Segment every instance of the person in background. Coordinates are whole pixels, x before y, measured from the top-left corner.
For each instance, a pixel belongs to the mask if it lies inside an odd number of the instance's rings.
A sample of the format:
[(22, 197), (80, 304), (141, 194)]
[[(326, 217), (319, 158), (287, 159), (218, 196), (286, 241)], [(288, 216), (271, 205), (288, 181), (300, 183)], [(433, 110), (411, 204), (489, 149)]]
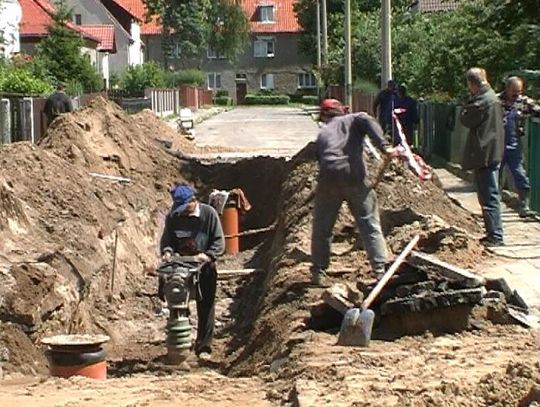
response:
[(387, 88), (380, 91), (376, 97), (373, 106), (373, 112), (377, 117), (380, 125), (385, 133), (392, 134), (392, 112), (394, 108), (397, 96), (396, 91), (396, 82), (390, 79), (387, 83)]
[(460, 114), (461, 123), (470, 130), (469, 131), (464, 150), (462, 165), (463, 170), (469, 170), (473, 171), (478, 200), (482, 209), (486, 235), (479, 241), (487, 247), (503, 245), (503, 232), (500, 207), (500, 195), (498, 185), (499, 166), (502, 160), (504, 148), (504, 131), (501, 105), (497, 96), (487, 81), (485, 69), (479, 68), (470, 68), (465, 75), (470, 95)]
[(44, 108), (44, 113), (47, 119), (47, 126), (51, 124), (53, 120), (61, 114), (74, 111), (71, 100), (65, 92), (65, 85), (60, 82), (57, 86), (57, 90), (47, 98)]
[(355, 220), (369, 260), (375, 275), (380, 278), (384, 274), (387, 261), (386, 243), (381, 229), (376, 192), (366, 183), (366, 169), (363, 159), (364, 138), (368, 136), (376, 147), (390, 158), (398, 155), (397, 150), (389, 145), (384, 138), (382, 130), (374, 118), (365, 113), (346, 114), (346, 108), (336, 99), (327, 99), (322, 102), (320, 109), (320, 120), (325, 123), (320, 131), (316, 142), (317, 156), (319, 164), (319, 176), (314, 201), (314, 211), (311, 248), (311, 284), (321, 286), (325, 285), (326, 270), (329, 266), (331, 245), (333, 228), (343, 202), (346, 201)]
[(217, 284), (217, 278), (216, 259), (224, 252), (225, 246), (224, 235), (219, 217), (215, 209), (211, 206), (200, 202), (196, 199), (194, 189), (186, 184), (178, 184), (171, 189), (172, 207), (166, 218), (164, 230), (160, 243), (162, 258), (164, 262), (170, 261), (174, 253), (183, 256), (195, 256), (199, 262), (204, 263), (199, 276), (199, 286), (200, 298), (197, 298), (197, 337), (195, 343), (195, 354), (202, 359), (210, 357), (214, 330), (215, 316), (215, 299)]
[(501, 173), (507, 165), (513, 177), (513, 183), (518, 192), (519, 206), (518, 210), (520, 217), (526, 217), (535, 216), (534, 212), (530, 210), (529, 201), (530, 184), (524, 167), (521, 140), (525, 133), (525, 124), (527, 115), (531, 114), (536, 116), (540, 116), (540, 104), (526, 96), (522, 95), (523, 87), (523, 80), (515, 75), (507, 79), (505, 83), (505, 90), (498, 95), (503, 108), (503, 114), (505, 137), (505, 143), (504, 154), (501, 166)]
[[(398, 115), (400, 121), (402, 125), (409, 146), (414, 146), (414, 132), (415, 126), (418, 122), (418, 114), (417, 101), (407, 94), (407, 89), (405, 85), (399, 85), (397, 91), (397, 96), (395, 106), (396, 109), (401, 108), (406, 111)], [(399, 140), (396, 140), (396, 134), (394, 134), (394, 145), (399, 144)]]

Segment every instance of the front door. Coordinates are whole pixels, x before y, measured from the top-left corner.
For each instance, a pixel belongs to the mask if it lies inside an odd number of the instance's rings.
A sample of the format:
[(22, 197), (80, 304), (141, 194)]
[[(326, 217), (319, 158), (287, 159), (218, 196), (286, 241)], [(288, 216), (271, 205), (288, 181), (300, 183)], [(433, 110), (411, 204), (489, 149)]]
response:
[(247, 83), (245, 82), (237, 82), (236, 85), (236, 96), (237, 104), (240, 105), (245, 103), (245, 97), (247, 93)]

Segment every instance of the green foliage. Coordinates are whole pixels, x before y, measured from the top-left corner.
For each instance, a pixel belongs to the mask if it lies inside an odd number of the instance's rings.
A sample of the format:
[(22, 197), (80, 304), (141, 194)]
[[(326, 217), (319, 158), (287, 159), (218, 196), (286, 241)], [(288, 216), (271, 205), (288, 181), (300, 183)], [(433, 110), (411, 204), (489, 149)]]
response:
[(319, 104), (319, 100), (318, 96), (304, 95), (301, 99), (301, 103), (303, 103), (309, 105), (317, 105)]
[(236, 0), (203, 0), (199, 1), (179, 0), (144, 0), (150, 15), (161, 15), (164, 35), (163, 44), (167, 55), (171, 55), (175, 49), (179, 48), (182, 63), (187, 64), (193, 61), (199, 61), (209, 47), (223, 54), (233, 62), (244, 51), (249, 35), (249, 25), (247, 17), (243, 11), (240, 3)]
[(31, 70), (11, 65), (0, 65), (0, 91), (14, 93), (18, 93), (32, 95), (45, 95), (51, 93), (53, 89), (50, 83), (34, 75)]
[[(392, 37), (393, 43), (393, 70), (395, 79), (407, 83), (410, 94), (443, 100), (459, 97), (466, 91), (463, 75), (470, 66), (481, 66), (487, 70), (490, 81), (495, 85), (511, 70), (535, 69), (540, 65), (538, 13), (538, 0), (463, 0), (457, 10), (448, 12), (412, 15), (407, 6), (410, 1), (393, 1)], [(352, 18), (352, 37), (353, 79), (380, 84), (380, 0), (361, 0), (353, 3)], [(343, 3), (336, 0), (328, 0), (328, 37), (329, 45), (328, 64), (322, 67), (321, 77), (325, 85), (343, 83)], [(315, 59), (315, 0), (300, 0), (295, 6), (301, 26), (305, 29), (300, 45), (303, 52)]]
[(355, 91), (359, 91), (367, 95), (376, 95), (379, 91), (379, 86), (369, 81), (361, 79), (357, 79), (354, 83), (353, 86), (353, 90)]
[(165, 86), (165, 72), (156, 62), (147, 62), (140, 65), (131, 66), (124, 72), (122, 80), (123, 88), (131, 92), (141, 92), (148, 88), (157, 88)]
[(216, 96), (215, 98), (214, 96), (213, 102), (214, 104), (224, 106), (231, 106), (233, 102), (232, 98), (228, 96)]
[(229, 94), (228, 90), (222, 89), (218, 90), (217, 90), (215, 95), (216, 97), (229, 96)]
[(43, 65), (55, 80), (64, 82), (77, 81), (85, 91), (90, 92), (97, 91), (102, 89), (102, 79), (93, 66), (88, 56), (80, 52), (83, 46), (83, 40), (79, 34), (67, 27), (66, 22), (71, 20), (71, 12), (62, 1), (57, 4), (57, 11), (53, 18), (53, 24), (47, 28), (48, 35), (42, 39), (36, 47), (36, 57)]
[(186, 85), (203, 86), (206, 82), (206, 73), (202, 71), (195, 69), (188, 69), (184, 70), (168, 73), (166, 79), (166, 83), (168, 87), (177, 87), (182, 85)]
[(290, 98), (286, 95), (264, 95), (260, 94), (256, 95), (252, 94), (248, 94), (245, 98), (245, 105), (278, 105), (289, 104)]

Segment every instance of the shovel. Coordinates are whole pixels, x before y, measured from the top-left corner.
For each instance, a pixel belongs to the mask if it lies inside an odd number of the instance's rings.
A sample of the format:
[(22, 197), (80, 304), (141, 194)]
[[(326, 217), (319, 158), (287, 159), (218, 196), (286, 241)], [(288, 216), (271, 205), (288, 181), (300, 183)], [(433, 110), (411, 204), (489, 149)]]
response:
[(373, 310), (368, 309), (390, 279), (408, 255), (418, 243), (420, 236), (416, 235), (408, 244), (399, 255), (374, 288), (363, 302), (360, 308), (353, 308), (347, 311), (342, 322), (337, 344), (344, 346), (369, 346), (375, 314)]

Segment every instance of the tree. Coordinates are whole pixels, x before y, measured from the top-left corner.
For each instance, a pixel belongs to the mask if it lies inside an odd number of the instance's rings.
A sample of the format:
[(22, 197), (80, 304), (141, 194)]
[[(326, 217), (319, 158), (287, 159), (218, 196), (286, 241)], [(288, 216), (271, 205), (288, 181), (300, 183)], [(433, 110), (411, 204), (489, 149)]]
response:
[(37, 47), (36, 57), (45, 65), (53, 78), (57, 81), (73, 84), (76, 87), (78, 83), (84, 91), (96, 91), (102, 89), (102, 80), (100, 76), (93, 67), (89, 57), (81, 52), (83, 45), (83, 41), (80, 35), (67, 26), (67, 22), (71, 20), (71, 11), (66, 6), (63, 0), (55, 4), (57, 8), (56, 12), (53, 16), (53, 24), (47, 27), (47, 36), (41, 40)]
[[(463, 74), (470, 66), (482, 66), (487, 70), (492, 83), (497, 85), (506, 73), (518, 69), (533, 69), (540, 65), (539, 56), (538, 0), (463, 0), (458, 10), (441, 13), (412, 15), (407, 6), (408, 1), (394, 1), (392, 28), (393, 52), (393, 70), (395, 79), (406, 83), (413, 94), (444, 99), (459, 97), (465, 90)], [(380, 1), (370, 0), (359, 0), (352, 3), (352, 39), (353, 79), (379, 83), (380, 61), (379, 16)], [(323, 68), (322, 76), (326, 83), (343, 83), (343, 1), (328, 0), (329, 42), (329, 64)], [(301, 47), (302, 51), (316, 59), (314, 46), (316, 33), (315, 18), (315, 0), (300, 0), (296, 6), (300, 25), (305, 29)]]
[(246, 16), (241, 6), (241, 0), (201, 0), (197, 1), (183, 0), (144, 0), (148, 10), (148, 17), (154, 15), (160, 15), (163, 23), (164, 47), (166, 53), (170, 53), (173, 48), (178, 48), (184, 64), (188, 65), (195, 61), (199, 64), (208, 47), (212, 48), (218, 52), (222, 53), (233, 62), (245, 49), (249, 33), (249, 24)]
[(147, 62), (141, 65), (131, 66), (130, 65), (124, 74), (122, 80), (124, 89), (133, 92), (144, 92), (145, 88), (158, 87), (163, 87), (165, 84), (165, 73), (161, 67), (154, 62)]

